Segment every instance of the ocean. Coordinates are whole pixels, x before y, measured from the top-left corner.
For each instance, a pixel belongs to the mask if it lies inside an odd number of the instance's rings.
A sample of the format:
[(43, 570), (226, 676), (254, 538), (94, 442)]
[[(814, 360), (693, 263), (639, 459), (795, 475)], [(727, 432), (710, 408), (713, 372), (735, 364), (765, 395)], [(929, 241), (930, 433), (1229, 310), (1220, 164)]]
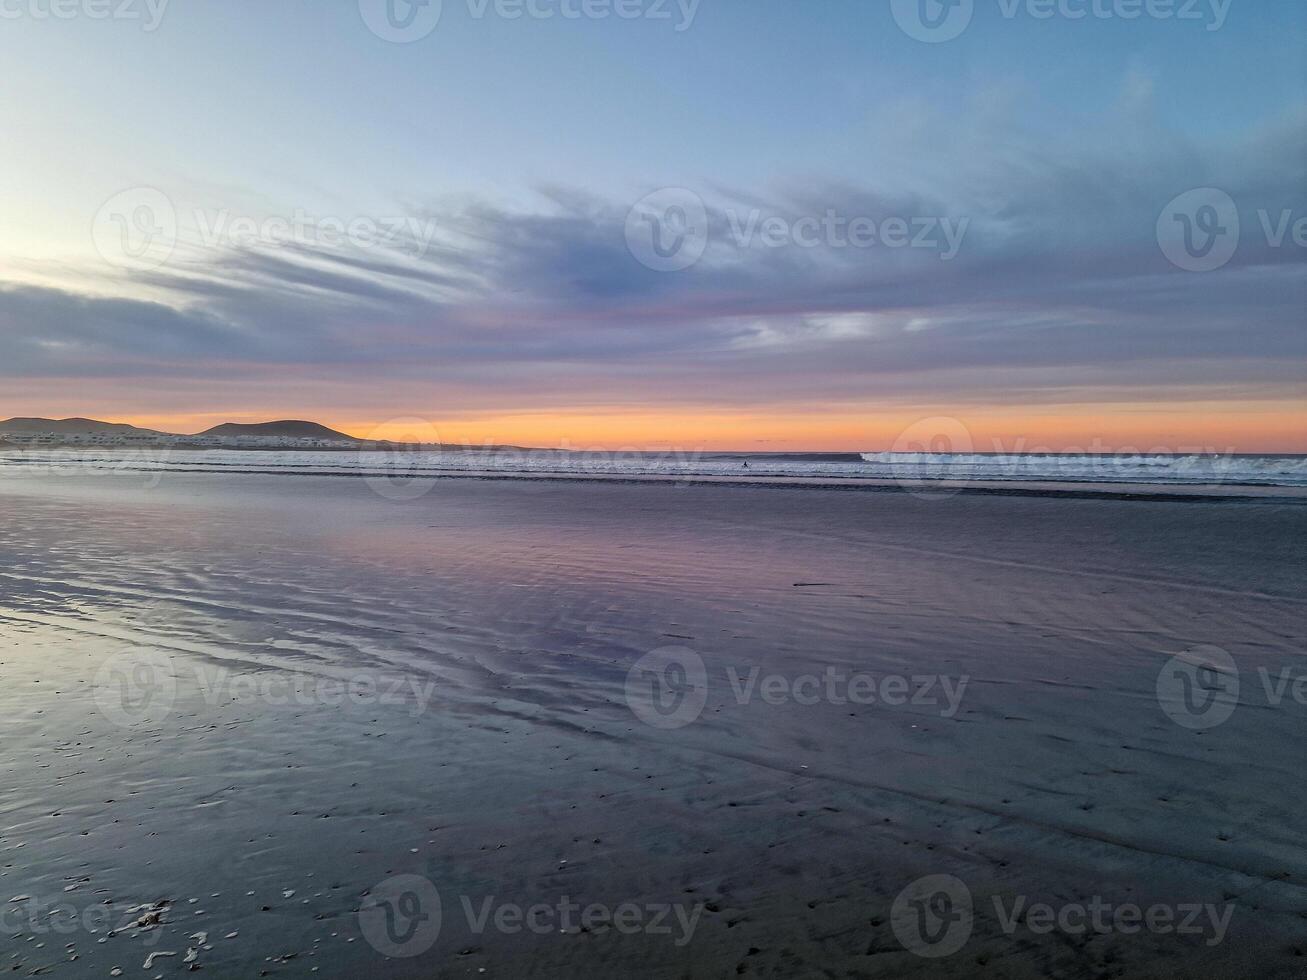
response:
[(864, 453), (713, 453), (678, 450), (664, 452), (507, 450), (428, 451), (398, 447), (390, 451), (172, 450), (168, 449), (20, 450), (0, 451), (0, 469), (13, 476), (24, 472), (58, 474), (108, 470), (128, 473), (225, 472), (416, 479), (458, 475), (765, 480), (789, 478), (806, 481), (889, 481), (914, 486), (940, 481), (1095, 483), (1199, 486), (1307, 487), (1307, 456), (1234, 454)]

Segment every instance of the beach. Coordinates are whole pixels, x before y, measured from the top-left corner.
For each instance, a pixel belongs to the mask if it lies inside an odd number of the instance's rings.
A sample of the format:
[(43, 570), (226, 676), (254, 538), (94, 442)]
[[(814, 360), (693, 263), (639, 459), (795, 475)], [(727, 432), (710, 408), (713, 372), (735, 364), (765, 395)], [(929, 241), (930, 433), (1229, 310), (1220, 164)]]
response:
[[(399, 494), (342, 475), (166, 471), (0, 475), (0, 668), (6, 788), (0, 824), (0, 961), (21, 976), (169, 976), (198, 967), (214, 976), (716, 976), (1293, 977), (1307, 968), (1307, 855), (1301, 843), (1302, 734), (1307, 712), (1301, 550), (1307, 519), (1303, 498), (1285, 494), (1025, 486), (933, 494), (881, 484), (833, 488), (784, 482), (440, 477)], [(938, 928), (911, 929), (923, 907)]]

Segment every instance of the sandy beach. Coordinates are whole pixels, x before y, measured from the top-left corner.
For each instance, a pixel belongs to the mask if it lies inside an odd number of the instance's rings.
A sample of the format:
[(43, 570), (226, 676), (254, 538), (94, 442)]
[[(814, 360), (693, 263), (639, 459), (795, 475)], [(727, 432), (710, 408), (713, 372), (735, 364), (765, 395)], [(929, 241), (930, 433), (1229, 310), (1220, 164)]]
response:
[(149, 485), (120, 475), (0, 478), (0, 667), (6, 791), (0, 811), (0, 962), (20, 976), (327, 976), (1298, 977), (1307, 969), (1307, 852), (1302, 848), (1301, 747), (1307, 704), (1301, 553), (1307, 506), (1282, 496), (1112, 499), (1060, 493), (924, 495), (874, 488), (444, 478), (416, 500), (385, 499), (360, 479), (170, 472)]

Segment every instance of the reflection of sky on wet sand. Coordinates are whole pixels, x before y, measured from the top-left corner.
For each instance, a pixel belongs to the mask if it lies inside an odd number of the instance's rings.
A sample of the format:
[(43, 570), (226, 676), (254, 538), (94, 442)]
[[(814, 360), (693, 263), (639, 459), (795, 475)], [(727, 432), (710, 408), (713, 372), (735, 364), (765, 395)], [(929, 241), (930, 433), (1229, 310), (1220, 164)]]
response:
[[(1159, 664), (1190, 642), (1218, 643), (1251, 664), (1291, 659), (1294, 563), (1284, 531), (1307, 513), (1298, 507), (957, 497), (943, 504), (900, 494), (628, 486), (444, 483), (414, 503), (384, 501), (355, 480), (171, 477), (157, 489), (125, 493), (117, 483), (87, 479), (2, 488), (3, 634), (23, 644), (16, 661), (32, 671), (95, 657), (95, 650), (164, 650), (181, 671), (193, 662), (272, 666), (328, 676), (363, 668), (404, 668), (437, 681), (430, 712), (420, 713), (294, 709), (277, 722), (247, 703), (227, 737), (258, 785), (286, 764), (299, 765), (307, 735), (329, 742), (345, 773), (367, 758), (418, 809), (440, 806), (410, 779), (456, 763), (466, 781), (457, 789), (484, 804), (514, 786), (542, 793), (562, 757), (578, 781), (556, 785), (564, 835), (577, 805), (595, 806), (624, 779), (622, 824), (638, 837), (718, 819), (718, 808), (748, 800), (758, 825), (741, 837), (789, 862), (786, 806), (881, 826), (886, 816), (911, 840), (1069, 853), (1084, 872), (1119, 847), (1158, 854), (1148, 872), (1158, 888), (1207, 888), (1187, 862), (1217, 862), (1220, 874), (1262, 875), (1293, 822), (1282, 762), (1256, 746), (1292, 743), (1292, 718), (1283, 712), (1243, 712), (1222, 728), (1224, 751), (1202, 760), (1213, 778), (1198, 785), (1173, 760), (1193, 757), (1192, 735), (1167, 722), (1152, 697)], [(927, 706), (738, 703), (727, 672), (819, 673), (827, 669), (971, 678), (960, 711), (950, 718)], [(701, 719), (683, 729), (661, 733), (638, 722), (622, 699), (627, 669), (637, 658), (660, 646), (691, 646), (709, 665), (709, 697)], [(838, 844), (853, 864), (880, 860), (834, 828), (800, 839), (818, 854)], [(1153, 803), (1160, 792), (1179, 807), (1202, 796), (1204, 816), (1188, 815), (1184, 834)], [(1255, 829), (1236, 814), (1249, 796), (1265, 801)], [(1209, 843), (1233, 821), (1242, 831), (1213, 859)], [(767, 864), (753, 881), (762, 894), (781, 887)], [(340, 778), (316, 772), (338, 799), (350, 797)], [(292, 720), (302, 733), (279, 745), (274, 732)], [(493, 785), (479, 783), (477, 766), (492, 758)], [(476, 855), (446, 870), (457, 878), (476, 866)], [(393, 736), (384, 750), (369, 741), (381, 729)], [(509, 805), (503, 833), (520, 836)], [(202, 702), (186, 722), (206, 727)]]
[[(1209, 506), (1188, 507), (1174, 525), (1196, 520), (1201, 539), (1134, 552), (1127, 573), (1120, 568), (1129, 543), (1099, 535), (1100, 524), (1143, 514), (1130, 504), (957, 499), (946, 509), (901, 495), (689, 488), (445, 484), (407, 505), (383, 500), (351, 481), (170, 478), (167, 485), (122, 502), (91, 481), (68, 480), (52, 497), (9, 498), (39, 519), (40, 530), (5, 535), (28, 553), (10, 571), (31, 585), (12, 597), (17, 610), (93, 622), (106, 631), (230, 659), (325, 670), (395, 664), (440, 677), (442, 697), (523, 701), (579, 724), (594, 710), (617, 714), (626, 667), (653, 647), (691, 645), (713, 664), (788, 670), (855, 669), (976, 675), (1000, 683), (1025, 682), (1044, 673), (1050, 658), (1099, 661), (1163, 652), (1190, 634), (1190, 623), (1211, 600), (1202, 580), (1225, 581), (1225, 570), (1198, 563), (1214, 546), (1204, 538), (1225, 525), (1226, 562), (1255, 557), (1247, 535), (1230, 528), (1229, 513), (1260, 527), (1273, 511), (1244, 508), (1222, 513)], [(1284, 567), (1262, 561), (1265, 592), (1285, 590)], [(1055, 531), (1069, 547), (1049, 552), (1044, 544)], [(1075, 527), (1058, 527), (1065, 514), (1076, 514)]]

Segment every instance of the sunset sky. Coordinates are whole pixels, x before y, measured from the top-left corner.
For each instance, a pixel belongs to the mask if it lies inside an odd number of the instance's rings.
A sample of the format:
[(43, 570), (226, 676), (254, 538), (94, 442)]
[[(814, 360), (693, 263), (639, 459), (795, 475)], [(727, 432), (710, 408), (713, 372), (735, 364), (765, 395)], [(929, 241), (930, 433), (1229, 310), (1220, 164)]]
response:
[[(1294, 0), (1206, 0), (1148, 5), (1173, 16), (1124, 16), (1143, 0), (981, 1), (955, 39), (918, 40), (901, 0), (592, 0), (631, 16), (580, 17), (581, 0), (534, 0), (536, 15), (500, 0), (450, 0), (423, 8), (392, 0), (424, 33), (388, 39), (374, 0), (129, 0), (121, 16), (93, 17), (94, 0), (53, 17), (48, 0), (14, 0), (0, 17), (1, 127), (0, 415), (81, 416), (191, 432), (222, 422), (308, 417), (360, 435), (400, 435), (421, 420), (446, 441), (620, 447), (884, 450), (921, 417), (958, 418), (983, 448), (1307, 452), (1307, 4)], [(1199, 234), (1233, 234), (1231, 255), (1197, 249), (1176, 261), (1186, 208)]]

